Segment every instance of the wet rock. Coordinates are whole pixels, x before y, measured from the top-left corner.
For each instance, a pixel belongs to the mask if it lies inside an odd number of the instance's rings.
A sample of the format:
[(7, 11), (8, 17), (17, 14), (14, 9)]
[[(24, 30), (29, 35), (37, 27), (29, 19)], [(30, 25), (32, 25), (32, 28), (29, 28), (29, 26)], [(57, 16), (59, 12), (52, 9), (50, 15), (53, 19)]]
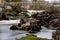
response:
[[(13, 27), (13, 25), (10, 29), (14, 29), (16, 28), (18, 30), (25, 30), (31, 33), (33, 33), (41, 30), (41, 26), (40, 21), (32, 18), (31, 18), (27, 20), (26, 18), (26, 21), (25, 20), (23, 21), (23, 20), (16, 26), (14, 26), (14, 28)], [(24, 21), (25, 21), (25, 24), (24, 22)]]
[(28, 28), (25, 29), (31, 33), (37, 32), (41, 30), (41, 26), (39, 22), (37, 21), (33, 21), (35, 22), (30, 22), (30, 25), (29, 26), (25, 26)]
[(10, 27), (10, 30), (18, 30), (17, 26), (15, 25), (14, 25)]

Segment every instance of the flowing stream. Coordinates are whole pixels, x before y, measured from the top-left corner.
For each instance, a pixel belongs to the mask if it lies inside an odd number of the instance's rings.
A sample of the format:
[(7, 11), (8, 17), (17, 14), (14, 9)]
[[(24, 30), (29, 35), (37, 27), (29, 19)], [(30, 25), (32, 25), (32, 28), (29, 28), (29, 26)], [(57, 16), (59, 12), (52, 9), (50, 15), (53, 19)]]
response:
[[(14, 30), (16, 31), (9, 30), (10, 26), (12, 26), (12, 24), (0, 24), (0, 40), (16, 40), (14, 39), (19, 38), (26, 35), (27, 34), (29, 33), (26, 31), (20, 31)], [(55, 30), (52, 30), (42, 27), (42, 30), (39, 32), (33, 34), (37, 35), (39, 37), (51, 39), (52, 37), (52, 32)]]

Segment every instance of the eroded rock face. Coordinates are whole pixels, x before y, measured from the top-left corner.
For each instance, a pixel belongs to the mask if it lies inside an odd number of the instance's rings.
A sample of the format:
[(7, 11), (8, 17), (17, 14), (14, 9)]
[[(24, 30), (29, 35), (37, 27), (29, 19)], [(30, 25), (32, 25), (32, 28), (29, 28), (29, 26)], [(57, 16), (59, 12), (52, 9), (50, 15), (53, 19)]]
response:
[(52, 33), (52, 40), (60, 40), (60, 26), (59, 26), (56, 31)]

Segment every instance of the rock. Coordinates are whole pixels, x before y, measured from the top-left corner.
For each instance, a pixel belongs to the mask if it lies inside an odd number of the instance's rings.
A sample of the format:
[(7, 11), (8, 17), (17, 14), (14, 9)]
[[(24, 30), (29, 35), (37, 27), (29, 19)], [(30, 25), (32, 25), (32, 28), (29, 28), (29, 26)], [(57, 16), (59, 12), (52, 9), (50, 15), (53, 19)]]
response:
[(41, 23), (39, 24), (44, 25), (44, 21), (43, 23), (44, 19), (44, 14), (42, 13), (35, 13), (37, 14), (32, 14), (31, 17), (35, 19), (40, 20)]
[(34, 20), (30, 19), (29, 21), (24, 24), (23, 23), (20, 27), (20, 29), (24, 30), (28, 30), (27, 31), (32, 33), (35, 32), (39, 31), (41, 28), (41, 26), (38, 20), (32, 19)]
[(10, 27), (10, 30), (18, 30), (17, 26), (15, 25), (14, 25)]
[(15, 39), (18, 40), (48, 40), (50, 39), (44, 38), (40, 38), (35, 35), (31, 34), (27, 34), (27, 35), (20, 38)]
[(41, 26), (39, 22), (37, 21), (33, 21), (35, 22), (30, 22), (30, 25), (29, 26), (25, 26), (28, 28), (25, 29), (31, 33), (37, 32), (41, 30)]
[(2, 18), (1, 16), (2, 20), (6, 20), (6, 16), (3, 12), (2, 14)]
[(9, 29), (13, 29), (14, 31), (14, 29), (21, 30), (25, 30), (31, 33), (33, 33), (41, 30), (41, 26), (40, 21), (32, 18), (31, 18), (27, 20), (26, 18), (26, 22), (23, 18), (21, 21), (17, 26), (13, 26)]
[(60, 40), (60, 26), (59, 26), (56, 31), (52, 33), (52, 40)]
[(47, 28), (52, 29), (56, 29), (60, 24), (60, 19), (54, 19), (47, 24), (46, 25)]
[(27, 22), (22, 18), (21, 17), (20, 24), (25, 24)]
[(44, 13), (40, 13), (32, 14), (31, 17), (37, 19), (41, 21), (41, 25), (46, 25), (46, 23), (48, 23), (55, 18), (53, 17), (55, 16), (50, 15), (52, 14), (46, 13), (42, 12)]

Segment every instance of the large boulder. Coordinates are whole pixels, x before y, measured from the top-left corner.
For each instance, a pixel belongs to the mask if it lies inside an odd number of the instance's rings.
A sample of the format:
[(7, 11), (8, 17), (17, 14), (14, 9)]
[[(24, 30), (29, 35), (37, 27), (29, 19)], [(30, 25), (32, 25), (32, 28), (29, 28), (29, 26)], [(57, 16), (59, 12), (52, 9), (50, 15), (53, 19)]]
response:
[[(33, 33), (38, 31), (42, 28), (41, 27), (40, 21), (32, 18), (31, 18), (27, 20), (26, 18), (26, 21), (22, 20), (20, 22), (17, 26), (13, 26), (9, 29), (14, 30), (15, 30), (16, 27), (17, 30), (25, 30), (31, 33)], [(18, 28), (19, 29), (17, 29), (17, 28)]]

